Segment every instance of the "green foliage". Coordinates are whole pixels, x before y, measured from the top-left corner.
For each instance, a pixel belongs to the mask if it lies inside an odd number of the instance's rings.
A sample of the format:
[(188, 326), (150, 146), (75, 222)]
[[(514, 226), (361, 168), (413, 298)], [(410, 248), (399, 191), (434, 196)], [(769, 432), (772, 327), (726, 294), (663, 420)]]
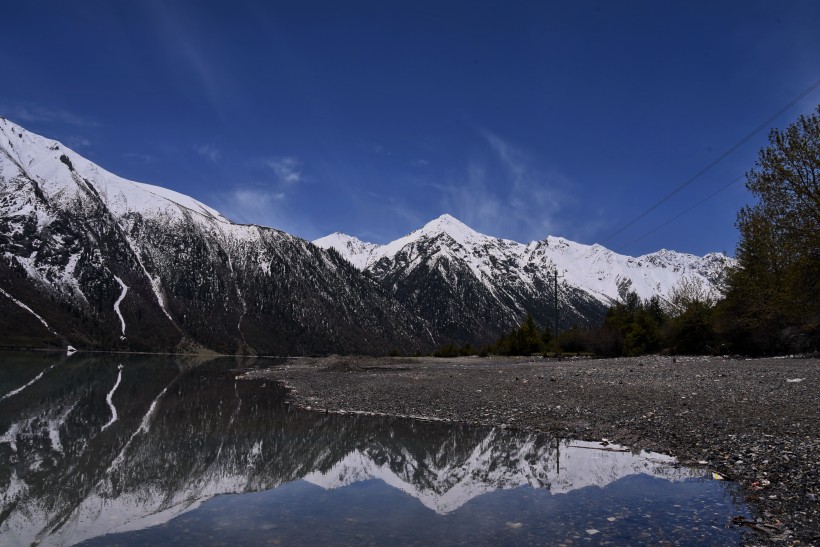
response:
[(820, 344), (820, 106), (815, 114), (801, 117), (784, 131), (774, 130), (769, 135), (769, 146), (760, 151), (755, 169), (747, 173), (747, 187), (758, 200), (755, 205), (744, 207), (738, 214), (737, 226), (741, 235), (736, 254), (740, 267), (729, 275), (725, 300), (719, 304), (718, 328), (734, 352), (760, 354), (817, 349)]
[(769, 146), (760, 151), (755, 168), (747, 174), (747, 186), (758, 202), (739, 211), (737, 224), (740, 234), (737, 255), (739, 267), (729, 273), (724, 298), (720, 300), (694, 280), (684, 280), (663, 304), (657, 298), (642, 303), (635, 293), (622, 293), (622, 301), (610, 309), (602, 327), (573, 335), (572, 342), (603, 355), (637, 355), (664, 349), (677, 353), (701, 354), (727, 351), (746, 354), (765, 354), (817, 350), (820, 345), (820, 110), (819, 106), (815, 114), (801, 117), (784, 131), (774, 130), (769, 135)]
[(495, 350), (498, 354), (505, 355), (531, 355), (546, 352), (551, 338), (548, 330), (540, 330), (535, 323), (531, 315), (527, 315), (524, 321), (519, 328), (509, 333), (502, 336), (495, 345)]
[(718, 339), (714, 324), (714, 307), (706, 302), (692, 300), (678, 316), (672, 318), (668, 321), (666, 339), (674, 353), (685, 354), (707, 354), (714, 353), (719, 347)]
[(433, 352), (433, 357), (447, 358), (472, 355), (477, 353), (469, 343), (460, 347), (451, 343), (440, 347)]
[(617, 303), (610, 308), (604, 322), (604, 327), (617, 333), (616, 339), (618, 343), (618, 348), (610, 348), (609, 354), (627, 355), (631, 356), (660, 351), (663, 346), (661, 331), (664, 319), (664, 315), (657, 298), (642, 303), (636, 293), (629, 292), (622, 303)]

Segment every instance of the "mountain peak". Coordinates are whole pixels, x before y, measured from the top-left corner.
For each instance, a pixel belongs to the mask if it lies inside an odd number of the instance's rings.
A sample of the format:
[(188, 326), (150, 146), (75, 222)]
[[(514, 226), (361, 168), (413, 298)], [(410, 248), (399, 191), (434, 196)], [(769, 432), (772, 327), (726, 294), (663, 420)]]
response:
[(471, 230), (468, 226), (450, 214), (445, 213), (427, 223), (422, 229), (426, 230), (428, 229), (445, 229), (450, 228)]
[(460, 244), (474, 241), (478, 239), (484, 239), (488, 237), (474, 230), (462, 222), (451, 215), (445, 213), (424, 225), (417, 233), (421, 235), (431, 236), (432, 235), (447, 234)]
[(373, 256), (380, 247), (379, 245), (363, 241), (354, 236), (349, 235), (339, 232), (335, 232), (327, 236), (318, 239), (312, 242), (319, 247), (326, 249), (333, 248), (340, 253), (357, 268), (362, 270), (373, 260)]

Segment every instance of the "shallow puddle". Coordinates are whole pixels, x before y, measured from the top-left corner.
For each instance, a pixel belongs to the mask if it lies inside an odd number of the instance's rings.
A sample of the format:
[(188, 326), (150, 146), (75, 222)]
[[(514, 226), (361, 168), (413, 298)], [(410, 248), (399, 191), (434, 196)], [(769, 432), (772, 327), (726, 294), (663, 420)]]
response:
[(282, 389), (269, 381), (235, 381), (237, 361), (225, 358), (207, 362), (138, 356), (65, 357), (0, 354), (0, 543), (5, 544), (225, 544), (512, 544), (738, 544), (743, 530), (730, 526), (733, 515), (749, 516), (730, 482), (712, 480), (705, 470), (680, 467), (668, 456), (530, 433), (432, 422), (308, 412), (288, 407)]

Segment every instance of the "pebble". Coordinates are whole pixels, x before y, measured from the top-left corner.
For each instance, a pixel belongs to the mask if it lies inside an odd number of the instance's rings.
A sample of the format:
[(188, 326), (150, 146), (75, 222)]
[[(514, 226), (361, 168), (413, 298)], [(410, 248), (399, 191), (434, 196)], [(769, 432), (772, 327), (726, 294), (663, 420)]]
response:
[[(820, 385), (820, 360), (813, 358), (741, 360), (729, 357), (679, 358), (673, 368), (669, 357), (651, 357), (560, 361), (547, 359), (530, 362), (523, 358), (404, 359), (401, 365), (407, 371), (395, 370), (387, 374), (354, 370), (344, 375), (327, 369), (338, 357), (298, 359), (288, 369), (273, 367), (256, 377), (283, 380), (316, 398), (316, 406), (377, 411), (389, 415), (410, 414), (497, 425), (514, 423), (517, 429), (532, 429), (589, 440), (611, 439), (614, 443), (671, 454), (687, 462), (697, 462), (723, 478), (739, 482), (754, 517), (762, 517), (766, 523), (779, 522), (780, 530), (791, 530), (787, 543), (820, 544), (820, 486), (820, 439), (816, 424), (820, 422), (820, 391), (803, 387)], [(538, 383), (539, 389), (524, 389), (512, 382), (516, 375), (519, 379), (543, 377), (551, 381)], [(363, 364), (390, 368), (380, 358), (356, 357)], [(293, 400), (307, 402), (302, 395), (291, 392)], [(801, 382), (787, 384), (784, 380), (800, 378)], [(627, 373), (629, 382), (617, 384)]]

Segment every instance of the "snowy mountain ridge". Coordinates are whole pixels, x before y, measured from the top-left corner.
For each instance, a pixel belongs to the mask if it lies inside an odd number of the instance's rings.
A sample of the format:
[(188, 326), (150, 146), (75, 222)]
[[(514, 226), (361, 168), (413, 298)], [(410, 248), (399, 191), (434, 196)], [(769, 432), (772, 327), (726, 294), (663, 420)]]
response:
[[(561, 237), (548, 236), (543, 240), (524, 244), (478, 233), (447, 213), (428, 223), (422, 228), (392, 242), (382, 245), (364, 242), (352, 236), (337, 233), (315, 240), (314, 244), (323, 248), (333, 248), (360, 270), (371, 270), (380, 260), (393, 258), (402, 251), (410, 250), (420, 242), (440, 239), (449, 243), (437, 251), (463, 261), (478, 279), (490, 287), (496, 274), (495, 265), (500, 263), (513, 267), (514, 274), (523, 284), (534, 285), (534, 272), (553, 272), (557, 269), (566, 284), (584, 290), (606, 305), (619, 300), (621, 288), (626, 284), (643, 299), (657, 295), (664, 297), (684, 278), (697, 279), (709, 287), (716, 287), (716, 278), (735, 261), (721, 253), (711, 253), (702, 257), (664, 249), (656, 252), (637, 257), (618, 254), (598, 244), (588, 245), (574, 242)], [(411, 264), (419, 257), (411, 254), (410, 259)]]
[(534, 488), (546, 488), (553, 494), (564, 494), (590, 486), (602, 488), (626, 476), (641, 474), (665, 478), (670, 481), (681, 481), (696, 476), (696, 471), (678, 466), (675, 459), (669, 456), (643, 451), (636, 455), (619, 446), (604, 447), (600, 443), (583, 441), (562, 441), (560, 447), (542, 445), (534, 435), (524, 438), (517, 438), (514, 443), (505, 447), (506, 451), (502, 459), (498, 446), (498, 430), (492, 430), (478, 443), (465, 461), (447, 462), (441, 466), (431, 456), (420, 462), (405, 454), (393, 461), (378, 450), (356, 449), (350, 452), (326, 471), (312, 471), (301, 479), (326, 489), (342, 488), (361, 481), (377, 479), (417, 499), (428, 508), (442, 515), (455, 511), (473, 499), (490, 492), (528, 486)]

